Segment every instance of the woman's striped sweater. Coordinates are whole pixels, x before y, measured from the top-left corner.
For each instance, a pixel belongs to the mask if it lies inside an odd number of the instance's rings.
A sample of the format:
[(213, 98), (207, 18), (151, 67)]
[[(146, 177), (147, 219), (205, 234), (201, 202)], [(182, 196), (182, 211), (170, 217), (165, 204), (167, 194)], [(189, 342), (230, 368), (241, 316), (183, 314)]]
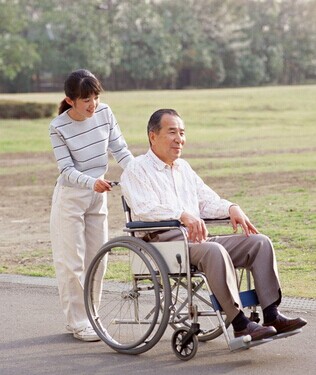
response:
[(96, 179), (104, 176), (108, 169), (108, 149), (123, 169), (133, 157), (129, 150), (113, 113), (108, 105), (100, 103), (92, 117), (82, 121), (76, 121), (70, 118), (67, 111), (61, 114), (52, 121), (50, 125), (50, 138), (60, 174), (58, 181), (62, 185), (93, 189)]

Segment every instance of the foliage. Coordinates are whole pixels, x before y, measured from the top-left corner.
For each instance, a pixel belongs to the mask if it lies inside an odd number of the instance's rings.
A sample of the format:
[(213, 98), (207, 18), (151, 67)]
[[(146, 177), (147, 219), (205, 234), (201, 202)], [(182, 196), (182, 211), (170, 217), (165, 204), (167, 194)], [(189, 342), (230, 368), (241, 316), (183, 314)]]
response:
[(36, 50), (36, 46), (26, 36), (29, 22), (19, 2), (14, 2), (4, 0), (0, 2), (0, 76), (5, 80), (11, 81), (15, 79), (19, 73), (26, 71), (30, 73), (35, 67), (36, 62), (38, 62), (40, 58)]
[[(122, 87), (127, 80), (134, 88), (150, 87), (152, 82), (155, 82), (156, 88), (161, 88), (176, 75), (175, 63), (179, 52), (179, 46), (174, 42), (172, 37), (161, 22), (161, 16), (155, 7), (150, 2), (142, 1), (126, 1), (121, 8), (117, 21), (120, 25), (119, 32), (119, 39), (124, 42), (119, 70), (124, 78), (123, 82), (117, 73), (118, 80), (122, 82)], [(114, 65), (112, 70), (116, 71), (117, 69)], [(159, 81), (156, 80), (159, 76)]]
[(43, 118), (52, 117), (56, 110), (56, 104), (43, 103), (25, 102), (0, 100), (0, 118), (5, 119), (36, 119)]
[(100, 77), (109, 89), (153, 88), (218, 87), (272, 84), (291, 84), (304, 83), (316, 77), (316, 0), (187, 0), (184, 7), (183, 0), (79, 0), (75, 1), (45, 0), (0, 0), (0, 90), (17, 92), (30, 91), (60, 90), (66, 74), (80, 67), (88, 68)]

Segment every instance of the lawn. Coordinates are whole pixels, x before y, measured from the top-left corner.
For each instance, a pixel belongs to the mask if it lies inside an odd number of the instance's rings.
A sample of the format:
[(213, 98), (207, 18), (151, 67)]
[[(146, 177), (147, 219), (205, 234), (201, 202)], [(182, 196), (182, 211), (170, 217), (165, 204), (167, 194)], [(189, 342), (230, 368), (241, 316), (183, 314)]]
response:
[[(146, 131), (146, 125), (149, 117), (157, 108), (175, 108), (185, 121), (187, 141), (183, 155), (200, 175), (222, 196), (240, 204), (248, 214), (260, 231), (270, 236), (275, 244), (281, 279), (286, 295), (316, 298), (316, 253), (315, 249), (316, 215), (316, 125), (316, 107), (314, 103), (316, 95), (316, 86), (295, 86), (291, 87), (272, 87), (210, 90), (109, 92), (102, 93), (102, 100), (108, 103), (115, 114), (131, 150), (136, 155), (145, 151), (148, 146)], [(34, 121), (20, 120), (0, 121), (0, 153), (51, 152), (48, 131), (49, 118)], [(63, 97), (62, 93), (1, 95), (0, 98), (13, 98), (28, 101), (56, 102), (56, 106)], [(0, 176), (18, 173), (19, 169), (4, 168), (0, 167)]]

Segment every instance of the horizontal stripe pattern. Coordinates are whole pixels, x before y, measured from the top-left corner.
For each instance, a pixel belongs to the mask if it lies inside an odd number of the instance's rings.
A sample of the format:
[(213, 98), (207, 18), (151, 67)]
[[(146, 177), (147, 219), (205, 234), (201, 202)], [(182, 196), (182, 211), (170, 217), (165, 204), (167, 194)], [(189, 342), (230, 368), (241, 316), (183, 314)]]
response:
[(58, 181), (63, 185), (72, 186), (79, 186), (83, 188), (93, 189), (96, 179), (104, 175), (108, 169), (108, 149), (123, 169), (133, 157), (129, 150), (113, 113), (108, 105), (100, 103), (95, 113), (92, 117), (80, 122), (72, 120), (69, 116), (67, 111), (56, 117), (50, 124), (50, 138), (60, 174)]

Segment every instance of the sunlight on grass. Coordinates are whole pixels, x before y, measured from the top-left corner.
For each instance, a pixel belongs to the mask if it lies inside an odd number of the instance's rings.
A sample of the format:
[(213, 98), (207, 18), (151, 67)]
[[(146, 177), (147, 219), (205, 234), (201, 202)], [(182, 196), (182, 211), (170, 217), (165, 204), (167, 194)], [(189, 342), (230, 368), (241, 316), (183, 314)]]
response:
[(34, 152), (51, 151), (51, 145), (49, 137), (49, 119), (27, 120), (6, 120), (0, 119), (0, 152)]
[[(131, 150), (137, 154), (145, 152), (148, 147), (146, 129), (148, 118), (157, 108), (175, 108), (185, 121), (187, 142), (182, 154), (197, 172), (222, 196), (240, 204), (260, 231), (270, 236), (274, 243), (285, 295), (316, 298), (315, 282), (316, 258), (316, 146), (315, 107), (316, 86), (271, 87), (211, 90), (104, 92), (101, 99), (111, 106)], [(0, 153), (23, 153), (46, 152), (52, 153), (48, 132), (50, 119), (34, 120), (0, 120)], [(0, 272), (54, 276), (54, 271), (43, 253), (40, 265), (0, 266)], [(19, 100), (49, 102), (58, 104), (63, 97), (62, 93), (35, 94), (0, 94), (0, 99), (14, 98)], [(18, 166), (0, 166), (0, 177), (22, 173), (26, 166)], [(108, 271), (107, 277), (115, 279), (116, 275), (127, 272), (118, 261), (114, 269)], [(30, 175), (39, 170), (45, 174), (46, 164), (27, 166)], [(226, 228), (227, 233), (231, 233), (231, 228)]]
[(190, 159), (190, 163), (193, 168), (199, 170), (201, 177), (205, 177), (209, 175), (211, 171), (213, 177), (218, 177), (233, 176), (253, 173), (255, 171), (256, 174), (274, 173), (297, 172), (304, 171), (307, 173), (310, 171), (315, 171), (316, 159), (316, 153), (305, 153), (300, 155), (290, 154), (268, 155), (260, 156), (256, 155), (250, 158), (237, 157), (231, 158), (224, 158), (198, 159)]

